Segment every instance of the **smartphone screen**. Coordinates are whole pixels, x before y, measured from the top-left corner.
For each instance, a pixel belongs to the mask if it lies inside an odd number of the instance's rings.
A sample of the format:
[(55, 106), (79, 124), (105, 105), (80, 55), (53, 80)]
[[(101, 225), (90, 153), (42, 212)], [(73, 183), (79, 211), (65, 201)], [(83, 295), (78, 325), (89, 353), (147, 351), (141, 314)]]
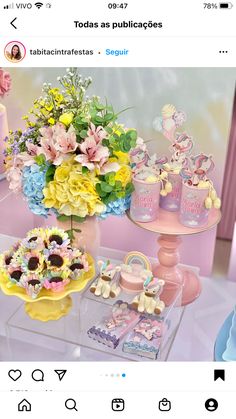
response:
[(0, 416), (6, 418), (55, 416), (59, 418), (82, 417), (162, 418), (234, 418), (236, 342), (236, 197), (236, 112), (235, 89), (236, 72), (235, 23), (236, 3), (206, 3), (196, 0), (128, 2), (91, 1), (8, 2), (0, 1), (0, 299)]

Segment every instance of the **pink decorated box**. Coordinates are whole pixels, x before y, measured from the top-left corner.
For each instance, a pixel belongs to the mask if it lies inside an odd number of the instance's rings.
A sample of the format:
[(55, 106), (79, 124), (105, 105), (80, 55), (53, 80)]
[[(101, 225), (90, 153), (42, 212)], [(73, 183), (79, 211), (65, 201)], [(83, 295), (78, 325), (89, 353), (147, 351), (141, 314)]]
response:
[(138, 321), (140, 316), (140, 314), (133, 310), (128, 304), (124, 302), (119, 300), (112, 307), (110, 314), (107, 316), (100, 322), (96, 325), (90, 328), (87, 333), (89, 337), (114, 349), (117, 347), (124, 335), (128, 333), (131, 328), (133, 328)]
[(128, 336), (123, 345), (123, 350), (124, 352), (133, 354), (152, 359), (154, 360), (157, 359), (161, 342), (161, 339), (164, 333), (164, 322), (160, 319), (154, 318), (153, 317), (142, 316), (139, 322), (133, 329)]

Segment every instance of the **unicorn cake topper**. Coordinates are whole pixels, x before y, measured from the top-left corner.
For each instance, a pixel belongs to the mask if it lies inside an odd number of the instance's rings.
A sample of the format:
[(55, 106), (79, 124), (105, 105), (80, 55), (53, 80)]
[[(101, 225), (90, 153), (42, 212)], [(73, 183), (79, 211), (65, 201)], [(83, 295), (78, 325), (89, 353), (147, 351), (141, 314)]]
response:
[(170, 148), (169, 148), (173, 153), (170, 160), (172, 168), (183, 167), (187, 167), (189, 163), (189, 156), (193, 148), (194, 144), (193, 138), (187, 134), (185, 133), (181, 133), (183, 134), (178, 134), (175, 140), (172, 144)]
[(201, 153), (199, 154), (191, 157), (190, 163), (188, 167), (187, 168), (183, 168), (180, 173), (183, 178), (188, 181), (188, 184), (195, 186), (199, 185), (200, 181), (209, 181), (208, 176), (209, 173), (214, 169), (215, 165), (212, 154), (208, 155)]

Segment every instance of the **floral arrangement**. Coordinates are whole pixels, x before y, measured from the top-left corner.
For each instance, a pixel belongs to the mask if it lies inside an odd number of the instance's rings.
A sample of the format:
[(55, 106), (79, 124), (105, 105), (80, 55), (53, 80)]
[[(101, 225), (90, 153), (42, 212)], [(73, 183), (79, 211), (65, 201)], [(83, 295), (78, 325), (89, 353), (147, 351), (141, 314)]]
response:
[(77, 249), (73, 249), (68, 235), (65, 231), (57, 228), (51, 228), (45, 229), (39, 227), (28, 232), (26, 238), (1, 255), (0, 262), (0, 271), (8, 277), (8, 287), (17, 286), (25, 289), (25, 291), (32, 299), (36, 299), (44, 288), (53, 292), (60, 292), (73, 280), (77, 281), (83, 277), (83, 273), (89, 271), (90, 267), (86, 254)]
[(1, 67), (0, 70), (0, 97), (3, 97), (10, 91), (11, 87), (11, 78), (9, 72), (4, 71)]
[[(59, 220), (65, 221), (70, 217), (72, 221), (83, 222), (86, 217), (95, 215), (104, 218), (110, 214), (122, 215), (130, 205), (130, 197), (133, 190), (129, 152), (136, 146), (137, 134), (136, 130), (125, 128), (117, 122), (119, 114), (107, 103), (103, 104), (97, 96), (89, 97), (84, 95), (92, 82), (91, 78), (83, 79), (76, 69), (68, 69), (66, 75), (57, 79), (62, 87), (52, 87), (51, 84), (44, 83), (42, 97), (36, 99), (29, 114), (23, 117), (28, 127), (23, 133), (20, 129), (11, 133), (6, 139), (5, 160), (8, 180), (10, 189), (16, 192), (22, 191), (32, 212), (46, 217), (51, 213), (56, 214)], [(73, 228), (69, 233), (73, 239)]]

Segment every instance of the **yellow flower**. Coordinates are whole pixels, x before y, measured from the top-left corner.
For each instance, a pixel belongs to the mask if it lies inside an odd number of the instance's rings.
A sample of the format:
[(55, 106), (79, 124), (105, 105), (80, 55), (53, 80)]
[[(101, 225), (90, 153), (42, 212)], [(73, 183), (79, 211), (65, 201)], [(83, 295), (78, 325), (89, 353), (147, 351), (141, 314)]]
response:
[(73, 120), (74, 116), (72, 112), (68, 112), (70, 113), (65, 113), (60, 116), (59, 121), (63, 123), (64, 125), (69, 126)]
[(54, 178), (57, 182), (63, 182), (68, 179), (69, 174), (71, 170), (71, 168), (69, 167), (61, 166), (57, 168), (55, 173)]
[(82, 166), (74, 161), (74, 155), (72, 158), (62, 163), (61, 166), (56, 169), (54, 176), (54, 180), (48, 183), (47, 187), (43, 188), (44, 198), (43, 202), (46, 208), (53, 208), (57, 209), (58, 213), (70, 216), (71, 215), (76, 215), (82, 217), (98, 215), (105, 210), (105, 206), (102, 202), (96, 190), (96, 183), (100, 181), (94, 174), (89, 172), (85, 175), (82, 174)]
[(54, 125), (55, 123), (55, 119), (51, 117), (48, 119), (48, 123), (51, 125)]
[(132, 174), (131, 170), (129, 166), (123, 165), (118, 171), (115, 176), (115, 180), (121, 182), (123, 187), (125, 187), (130, 181), (131, 183), (131, 178)]
[(126, 165), (130, 163), (130, 158), (128, 153), (125, 153), (121, 151), (115, 151), (113, 154), (118, 158), (118, 162), (121, 164), (125, 164)]
[(46, 104), (45, 105), (45, 109), (50, 112), (53, 108), (53, 104), (52, 103), (48, 103)]
[(49, 90), (49, 94), (56, 95), (58, 94), (59, 90), (59, 88), (52, 88)]
[(63, 102), (64, 100), (64, 99), (63, 95), (58, 93), (58, 94), (55, 95), (55, 101), (59, 104)]

